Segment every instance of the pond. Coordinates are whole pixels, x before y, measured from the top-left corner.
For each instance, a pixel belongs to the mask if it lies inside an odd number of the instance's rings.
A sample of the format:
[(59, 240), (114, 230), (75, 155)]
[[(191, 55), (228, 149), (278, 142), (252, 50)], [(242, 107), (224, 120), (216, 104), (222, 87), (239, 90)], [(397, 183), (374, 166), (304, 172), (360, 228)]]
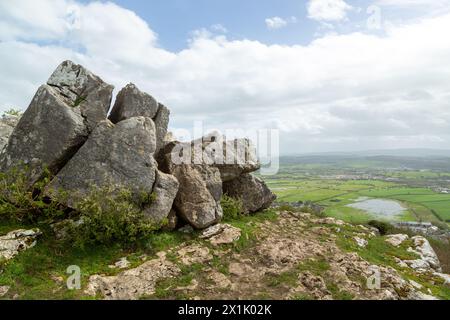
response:
[(403, 214), (406, 208), (396, 201), (384, 199), (378, 199), (358, 198), (355, 203), (346, 206), (365, 211), (368, 213), (375, 215), (387, 217), (392, 217)]

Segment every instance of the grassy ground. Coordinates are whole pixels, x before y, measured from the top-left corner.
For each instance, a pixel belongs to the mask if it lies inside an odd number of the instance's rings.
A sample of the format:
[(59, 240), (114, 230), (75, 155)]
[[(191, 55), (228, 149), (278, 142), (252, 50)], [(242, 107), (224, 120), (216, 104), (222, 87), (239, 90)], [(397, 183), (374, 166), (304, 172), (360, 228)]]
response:
[[(129, 261), (136, 266), (143, 262), (139, 258), (143, 255), (152, 256), (157, 252), (176, 245), (186, 240), (188, 236), (178, 233), (156, 233), (149, 236), (133, 247), (123, 247), (119, 245), (111, 246), (90, 246), (85, 249), (79, 249), (55, 240), (52, 230), (39, 226), (44, 233), (35, 247), (21, 253), (13, 259), (7, 262), (0, 263), (0, 286), (11, 286), (6, 298), (12, 299), (17, 293), (20, 299), (83, 299), (87, 298), (80, 289), (72, 291), (67, 289), (66, 280), (69, 275), (66, 271), (69, 266), (75, 265), (81, 268), (81, 280), (83, 287), (87, 282), (89, 276), (95, 274), (114, 275), (118, 270), (107, 267), (116, 262), (122, 257), (127, 256)], [(14, 229), (12, 225), (0, 222), (1, 230)]]

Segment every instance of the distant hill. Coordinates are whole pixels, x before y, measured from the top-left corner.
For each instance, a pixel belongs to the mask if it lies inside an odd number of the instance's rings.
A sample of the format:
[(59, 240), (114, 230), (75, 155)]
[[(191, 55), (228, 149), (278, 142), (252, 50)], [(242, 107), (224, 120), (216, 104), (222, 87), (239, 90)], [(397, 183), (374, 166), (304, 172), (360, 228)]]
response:
[(282, 157), (295, 157), (302, 156), (300, 157), (311, 156), (347, 156), (356, 157), (379, 156), (385, 156), (408, 157), (450, 157), (450, 149), (437, 149), (415, 148), (409, 149), (387, 149), (369, 150), (353, 151), (331, 152), (306, 153), (292, 154), (287, 154)]
[(402, 150), (378, 150), (364, 151), (352, 153), (351, 152), (331, 153), (322, 153), (286, 156), (281, 157), (280, 161), (281, 165), (310, 164), (339, 168), (395, 168), (421, 170), (437, 170), (446, 172), (450, 172), (450, 150), (411, 149), (404, 149)]

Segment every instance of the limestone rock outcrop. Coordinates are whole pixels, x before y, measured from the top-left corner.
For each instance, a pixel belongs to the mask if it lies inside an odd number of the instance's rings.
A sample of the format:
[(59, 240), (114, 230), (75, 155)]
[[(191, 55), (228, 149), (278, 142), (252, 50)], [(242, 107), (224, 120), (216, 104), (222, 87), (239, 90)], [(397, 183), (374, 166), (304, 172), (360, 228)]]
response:
[(409, 248), (408, 251), (416, 254), (420, 257), (415, 260), (409, 260), (405, 261), (410, 267), (416, 270), (421, 271), (429, 271), (441, 273), (442, 269), (437, 255), (427, 239), (421, 236), (416, 236), (410, 239), (413, 241), (414, 248)]
[[(185, 144), (168, 138), (169, 109), (150, 95), (139, 90), (136, 85), (130, 83), (120, 91), (108, 118), (107, 113), (110, 107), (113, 87), (83, 67), (70, 61), (64, 61), (53, 73), (47, 83), (39, 88), (30, 105), (13, 129), (13, 123), (0, 138), (9, 136), (8, 142), (0, 155), (0, 169), (3, 173), (16, 166), (25, 165), (29, 167), (30, 186), (42, 179), (47, 169), (52, 177), (44, 192), (52, 200), (73, 209), (79, 209), (79, 203), (93, 192), (107, 190), (112, 193), (127, 189), (139, 203), (145, 218), (158, 223), (169, 220), (168, 228), (173, 229), (183, 221), (198, 229), (203, 229), (222, 221), (223, 211), (220, 204), (224, 189), (232, 196), (243, 200), (245, 213), (256, 212), (269, 207), (274, 197), (262, 181), (249, 174), (260, 168), (255, 149), (250, 140), (245, 138), (228, 141), (217, 132)], [(142, 195), (151, 200), (142, 205)]]

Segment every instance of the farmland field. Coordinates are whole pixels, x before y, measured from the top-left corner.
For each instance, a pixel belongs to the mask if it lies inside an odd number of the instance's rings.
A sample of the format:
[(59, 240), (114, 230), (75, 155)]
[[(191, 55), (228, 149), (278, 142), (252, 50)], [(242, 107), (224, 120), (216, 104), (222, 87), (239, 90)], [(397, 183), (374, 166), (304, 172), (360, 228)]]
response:
[[(282, 164), (280, 172), (277, 176), (263, 177), (269, 187), (278, 197), (278, 202), (286, 202), (309, 201), (324, 207), (326, 215), (340, 218), (350, 222), (361, 223), (366, 222), (371, 219), (375, 219), (395, 221), (426, 221), (435, 223), (450, 222), (450, 194), (438, 192), (430, 185), (446, 183), (450, 177), (449, 173), (419, 170), (397, 171), (391, 169), (387, 172), (383, 172), (371, 162), (353, 162), (351, 168), (344, 168), (338, 165), (305, 163), (301, 164)], [(390, 202), (395, 201), (405, 209), (399, 214), (391, 216), (381, 216), (349, 206), (362, 199), (383, 199)]]

